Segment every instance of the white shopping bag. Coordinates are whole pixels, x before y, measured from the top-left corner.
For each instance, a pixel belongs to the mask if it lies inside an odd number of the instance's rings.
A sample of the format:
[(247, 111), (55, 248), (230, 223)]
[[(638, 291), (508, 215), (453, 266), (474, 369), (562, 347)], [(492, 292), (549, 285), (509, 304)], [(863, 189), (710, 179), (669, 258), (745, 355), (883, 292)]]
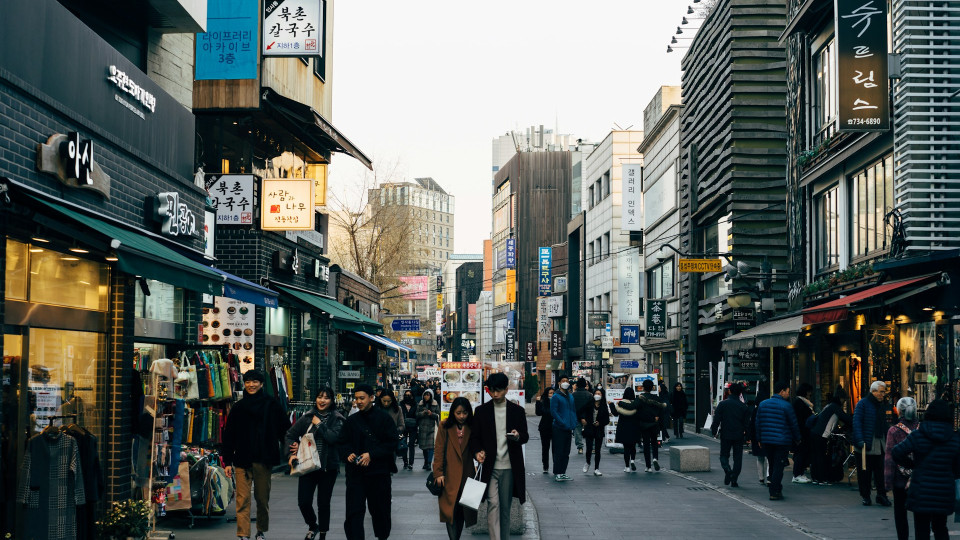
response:
[(462, 491), (458, 504), (473, 510), (478, 510), (479, 506), (483, 499), (488, 485), (478, 480), (481, 479), (482, 463), (477, 469), (475, 477), (467, 479)]
[(321, 469), (320, 458), (313, 433), (307, 433), (300, 438), (297, 454), (297, 464), (291, 469), (290, 476), (300, 476)]
[(713, 422), (713, 416), (712, 414), (708, 414), (704, 423), (703, 428), (705, 430), (710, 430), (712, 426)]

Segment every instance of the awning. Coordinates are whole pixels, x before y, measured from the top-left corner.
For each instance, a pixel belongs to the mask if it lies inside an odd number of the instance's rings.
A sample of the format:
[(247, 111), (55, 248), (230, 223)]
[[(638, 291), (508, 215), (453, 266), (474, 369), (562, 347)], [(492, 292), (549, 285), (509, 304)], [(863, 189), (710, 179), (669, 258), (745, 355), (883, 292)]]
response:
[(821, 20), (824, 16), (828, 8), (832, 8), (833, 2), (826, 0), (805, 0), (789, 21), (784, 31), (778, 39), (779, 43), (783, 44), (788, 37), (794, 33), (803, 29), (809, 29), (811, 25)]
[(283, 295), (303, 305), (309, 309), (315, 309), (329, 314), (332, 318), (332, 326), (339, 330), (382, 334), (382, 325), (375, 321), (339, 303), (335, 300), (318, 294), (309, 293), (278, 285), (277, 287)]
[(226, 272), (218, 268), (212, 268), (226, 279), (223, 288), (223, 296), (250, 303), (266, 307), (276, 308), (278, 305), (278, 293), (274, 291)]
[(722, 343), (722, 350), (729, 352), (757, 348), (780, 347), (796, 345), (798, 341), (800, 331), (803, 325), (803, 315), (798, 315), (792, 317), (770, 321), (724, 339)]
[(304, 143), (315, 142), (333, 152), (343, 153), (352, 156), (372, 171), (372, 161), (318, 113), (308, 105), (299, 102), (281, 95), (268, 87), (264, 87), (262, 95), (265, 103), (280, 115), (285, 120), (302, 130), (301, 137), (307, 139)]
[(142, 234), (116, 226), (103, 220), (83, 214), (56, 203), (43, 200), (26, 193), (21, 194), (61, 216), (120, 243), (115, 249), (118, 257), (117, 266), (122, 272), (155, 280), (182, 288), (218, 296), (223, 294), (224, 277), (210, 267), (195, 261), (160, 243)]
[[(941, 274), (937, 273), (915, 278), (893, 281), (869, 288), (827, 303), (807, 308), (802, 311), (803, 324), (816, 324), (837, 322), (845, 319), (851, 307), (872, 300), (879, 300), (878, 306), (891, 303), (938, 286), (942, 284), (939, 278)], [(897, 290), (903, 290), (910, 287), (905, 296), (901, 294), (893, 298), (886, 299), (882, 296)]]

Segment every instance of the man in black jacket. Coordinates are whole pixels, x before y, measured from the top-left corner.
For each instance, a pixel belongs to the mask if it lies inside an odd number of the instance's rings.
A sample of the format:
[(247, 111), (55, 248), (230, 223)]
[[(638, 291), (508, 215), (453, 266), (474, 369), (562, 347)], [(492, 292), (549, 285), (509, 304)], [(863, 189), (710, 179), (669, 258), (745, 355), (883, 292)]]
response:
[[(743, 447), (747, 428), (750, 421), (750, 412), (748, 407), (739, 399), (744, 389), (738, 382), (730, 386), (730, 395), (718, 405), (714, 413), (714, 421), (711, 428), (714, 438), (719, 434), (721, 440), (720, 459), (721, 466), (725, 473), (724, 484), (733, 487), (739, 487), (737, 481), (742, 467)], [(731, 450), (733, 454), (733, 467), (731, 468), (729, 461)]]
[(384, 410), (374, 407), (375, 394), (371, 386), (359, 383), (354, 390), (354, 399), (359, 411), (348, 417), (344, 425), (340, 452), (346, 462), (346, 516), (344, 527), (347, 540), (363, 540), (365, 535), (363, 523), (367, 506), (370, 511), (375, 536), (379, 539), (389, 538), (391, 527), (391, 473), (396, 473), (395, 455), (398, 439), (396, 423)]
[[(574, 400), (575, 412), (579, 416), (583, 408), (587, 405), (593, 403), (593, 393), (587, 390), (587, 381), (581, 377), (576, 381), (576, 389), (572, 394)], [(579, 454), (583, 454), (584, 446), (584, 442), (582, 434), (582, 427), (578, 421), (574, 431), (574, 440)]]
[(226, 465), (225, 472), (228, 477), (236, 476), (236, 500), (237, 536), (245, 540), (250, 537), (250, 495), (252, 486), (257, 508), (257, 540), (263, 540), (269, 528), (269, 503), (272, 467), (280, 463), (286, 452), (282, 451), (286, 432), (289, 427), (284, 411), (278, 402), (262, 390), (265, 380), (263, 372), (254, 368), (244, 374), (244, 397), (231, 407), (224, 429), (223, 438), (223, 457)]

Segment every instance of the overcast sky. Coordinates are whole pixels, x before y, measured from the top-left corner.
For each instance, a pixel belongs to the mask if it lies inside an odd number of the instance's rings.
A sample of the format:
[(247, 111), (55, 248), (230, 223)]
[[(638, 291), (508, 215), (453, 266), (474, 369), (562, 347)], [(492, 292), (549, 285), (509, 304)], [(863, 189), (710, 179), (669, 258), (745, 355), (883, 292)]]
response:
[[(336, 0), (333, 21), (333, 124), (376, 163), (399, 164), (397, 180), (431, 177), (456, 197), (455, 253), (480, 253), (491, 228), (491, 139), (512, 130), (540, 124), (599, 143), (614, 126), (642, 130), (643, 110), (661, 85), (679, 84), (682, 49), (667, 55), (666, 48), (692, 0), (596, 0), (592, 2), (565, 0), (491, 0), (473, 3), (445, 0)], [(352, 157), (334, 155), (328, 186), (336, 193), (358, 182), (363, 169)]]

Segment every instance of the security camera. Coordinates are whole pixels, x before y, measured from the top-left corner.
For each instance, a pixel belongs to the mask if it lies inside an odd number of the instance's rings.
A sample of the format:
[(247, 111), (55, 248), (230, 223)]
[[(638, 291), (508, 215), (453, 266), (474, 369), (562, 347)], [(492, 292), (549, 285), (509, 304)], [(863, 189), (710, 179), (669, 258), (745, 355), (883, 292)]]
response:
[(661, 254), (656, 257), (659, 263), (662, 264), (667, 260), (667, 257)]

